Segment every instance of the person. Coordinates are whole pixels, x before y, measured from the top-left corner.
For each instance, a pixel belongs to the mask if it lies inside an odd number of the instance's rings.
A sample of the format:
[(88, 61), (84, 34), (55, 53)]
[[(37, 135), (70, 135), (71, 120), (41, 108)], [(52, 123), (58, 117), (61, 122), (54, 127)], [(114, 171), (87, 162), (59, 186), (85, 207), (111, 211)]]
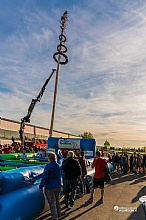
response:
[(64, 150), (63, 148), (62, 153), (63, 158), (66, 158), (67, 156), (68, 150)]
[(44, 157), (46, 157), (46, 153), (45, 149), (41, 149), (37, 152), (36, 157), (46, 158)]
[(80, 155), (78, 159), (79, 162), (82, 170), (81, 180), (80, 189), (82, 196), (85, 192), (88, 193), (89, 189), (88, 190), (88, 185), (86, 183), (85, 179), (87, 174), (87, 170), (86, 159), (84, 155), (84, 152), (82, 151), (81, 150)]
[(21, 159), (24, 160), (28, 160), (27, 156), (26, 151), (24, 148), (23, 151), (21, 155), (20, 156)]
[(144, 153), (143, 158), (143, 173), (146, 173), (146, 153)]
[(111, 163), (112, 162), (112, 158), (109, 152), (108, 155), (108, 162)]
[(123, 162), (122, 158), (123, 154), (120, 154), (120, 170), (122, 174), (123, 172)]
[(50, 163), (49, 163), (45, 166), (41, 181), (40, 186), (39, 184), (39, 189), (42, 194), (43, 191), (43, 187), (45, 187), (45, 194), (49, 204), (52, 217), (52, 220), (57, 220), (61, 217), (60, 200), (61, 182), (61, 169), (58, 163), (57, 162), (57, 157), (55, 153), (54, 152), (50, 152), (48, 155), (48, 159)]
[(101, 157), (104, 157), (104, 151), (102, 149), (101, 153)]
[(101, 195), (101, 197), (99, 201), (101, 203), (103, 203), (104, 188), (105, 174), (105, 168), (108, 168), (107, 162), (102, 158), (100, 156), (100, 152), (96, 152), (96, 156), (93, 161), (92, 168), (96, 167), (95, 168), (95, 172), (93, 180), (93, 185), (90, 192), (90, 197), (88, 201), (90, 202), (88, 203), (92, 203), (93, 201), (94, 189), (98, 188), (99, 187), (100, 187)]
[(117, 173), (119, 173), (119, 168), (120, 162), (120, 158), (118, 154), (119, 153), (116, 153), (115, 158), (114, 169), (117, 169)]
[(10, 148), (9, 150), (7, 143), (5, 146), (4, 144), (3, 153), (5, 154), (9, 154), (10, 152)]
[(141, 171), (142, 159), (140, 154), (137, 154), (136, 163), (136, 173), (141, 173)]
[(115, 159), (116, 153), (114, 152), (112, 156), (112, 162), (114, 170), (115, 170)]
[(128, 168), (128, 163), (127, 158), (125, 154), (122, 154), (122, 158), (121, 159), (123, 167), (123, 174), (127, 174)]
[(3, 154), (3, 147), (0, 143), (0, 154)]
[(75, 199), (76, 191), (78, 182), (77, 180), (78, 178), (81, 174), (81, 168), (79, 162), (74, 158), (75, 156), (73, 151), (69, 151), (68, 150), (67, 159), (63, 161), (62, 168), (64, 172), (65, 176), (65, 204), (67, 209), (69, 204), (72, 208), (73, 207)]
[(131, 154), (130, 159), (130, 173), (133, 173), (133, 154)]
[(76, 149), (75, 152), (75, 156), (78, 161), (81, 155), (79, 154), (81, 154), (81, 150), (80, 149)]
[(133, 159), (133, 170), (136, 174), (136, 163), (137, 157), (136, 152), (134, 152)]

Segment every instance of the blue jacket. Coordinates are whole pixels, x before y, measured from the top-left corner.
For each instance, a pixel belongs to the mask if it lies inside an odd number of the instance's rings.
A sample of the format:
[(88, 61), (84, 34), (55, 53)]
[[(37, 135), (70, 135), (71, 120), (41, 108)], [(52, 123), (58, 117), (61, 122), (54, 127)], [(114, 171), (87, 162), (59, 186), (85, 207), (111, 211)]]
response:
[(45, 166), (41, 181), (40, 185), (39, 186), (40, 190), (41, 189), (44, 187), (49, 190), (56, 188), (61, 188), (61, 168), (57, 162), (51, 162), (49, 163)]

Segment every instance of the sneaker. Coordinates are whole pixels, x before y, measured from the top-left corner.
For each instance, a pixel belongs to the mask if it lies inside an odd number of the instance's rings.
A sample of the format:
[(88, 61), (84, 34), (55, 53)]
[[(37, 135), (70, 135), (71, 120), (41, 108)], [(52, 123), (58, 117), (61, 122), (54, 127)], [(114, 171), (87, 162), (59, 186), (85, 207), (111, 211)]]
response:
[(74, 205), (74, 203), (70, 203), (70, 206), (73, 207)]
[(99, 202), (102, 204), (103, 202), (103, 198), (100, 198)]
[(79, 198), (83, 197), (83, 193), (80, 192), (78, 195), (78, 199)]
[(93, 203), (93, 197), (90, 197), (88, 201), (90, 204)]
[(67, 209), (68, 208), (68, 204), (65, 204), (65, 208)]

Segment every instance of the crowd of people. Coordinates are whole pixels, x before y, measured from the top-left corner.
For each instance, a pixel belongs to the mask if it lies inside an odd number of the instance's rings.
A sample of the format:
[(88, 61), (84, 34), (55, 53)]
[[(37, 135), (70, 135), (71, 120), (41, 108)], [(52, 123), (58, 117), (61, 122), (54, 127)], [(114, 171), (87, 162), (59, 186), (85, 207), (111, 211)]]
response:
[[(103, 203), (104, 187), (104, 182), (105, 182), (104, 178), (105, 176), (104, 171), (107, 166), (106, 160), (102, 158), (99, 151), (96, 152), (96, 156), (93, 161), (92, 168), (95, 168), (93, 183), (91, 190), (89, 184), (86, 179), (87, 171), (87, 167), (88, 165), (83, 151), (77, 150), (75, 151), (68, 151), (66, 159), (63, 161), (62, 168), (59, 167), (59, 164), (57, 164), (57, 155), (53, 152), (49, 153), (48, 156), (49, 163), (46, 165), (39, 188), (41, 193), (43, 192), (43, 187), (45, 187), (44, 192), (49, 203), (52, 217), (52, 220), (56, 220), (60, 218), (61, 214), (60, 207), (60, 203), (61, 179), (61, 175), (63, 179), (63, 188), (65, 197), (64, 202), (66, 208), (73, 207), (76, 197), (76, 193), (79, 189), (79, 195), (82, 196), (85, 194), (91, 193), (88, 202), (93, 203), (94, 189), (99, 187), (101, 192), (101, 197), (99, 202)], [(62, 173), (63, 170), (63, 175)]]
[(113, 164), (114, 170), (115, 171), (117, 171), (117, 173), (121, 173), (126, 174), (129, 172), (129, 173), (133, 173), (137, 174), (137, 173), (141, 174), (142, 173), (146, 173), (146, 156), (145, 152), (142, 156), (140, 153), (137, 153), (135, 152), (129, 155), (127, 154), (129, 153), (125, 152), (124, 153), (119, 155), (118, 153), (114, 153), (111, 158), (110, 154), (108, 154), (108, 161)]
[(114, 153), (111, 157), (109, 153), (106, 158), (103, 152), (97, 151), (91, 167), (95, 168), (94, 177), (92, 181), (92, 185), (90, 188), (86, 180), (87, 170), (88, 165), (83, 151), (77, 150), (75, 151), (60, 151), (61, 155), (65, 155), (66, 159), (64, 160), (62, 165), (63, 175), (61, 174), (62, 172), (57, 162), (57, 155), (53, 152), (49, 153), (48, 158), (50, 163), (46, 165), (41, 182), (39, 186), (40, 191), (43, 192), (43, 187), (45, 187), (45, 194), (47, 199), (50, 206), (51, 213), (52, 217), (52, 220), (56, 220), (60, 218), (61, 214), (60, 203), (61, 175), (63, 179), (63, 186), (65, 198), (64, 201), (66, 208), (73, 207), (76, 197), (76, 193), (79, 187), (79, 189), (81, 196), (90, 192), (90, 196), (88, 202), (89, 204), (93, 202), (94, 196), (94, 191), (96, 188), (100, 188), (100, 192), (101, 196), (99, 200), (100, 203), (103, 203), (104, 192), (105, 174), (105, 168), (108, 168), (107, 162), (111, 163), (114, 169), (113, 172), (123, 173), (124, 174), (136, 172), (134, 173), (142, 173), (142, 172), (146, 173), (146, 153), (142, 156), (138, 153), (135, 152), (129, 156), (126, 152), (118, 156), (118, 153)]
[[(24, 147), (21, 143), (17, 142), (14, 142), (16, 143), (12, 143), (10, 146), (10, 144), (6, 144), (2, 145), (0, 143), (0, 154), (4, 154), (15, 153), (22, 153), (24, 149)], [(41, 148), (39, 146), (35, 145), (30, 147), (30, 145), (28, 148), (27, 144), (25, 147), (26, 153), (38, 153), (36, 152), (40, 151)]]
[[(42, 194), (44, 192), (49, 203), (52, 216), (52, 220), (57, 220), (61, 217), (60, 200), (60, 193), (62, 185), (62, 179), (63, 181), (63, 188), (65, 197), (64, 201), (66, 208), (73, 207), (76, 197), (76, 193), (78, 190), (78, 196), (82, 197), (85, 194), (91, 193), (88, 202), (91, 203), (93, 202), (94, 194), (94, 189), (100, 188), (101, 196), (99, 200), (100, 203), (103, 203), (104, 190), (105, 176), (105, 168), (108, 168), (107, 162), (113, 164), (113, 172), (121, 174), (133, 173), (137, 174), (146, 173), (146, 154), (141, 155), (141, 154), (135, 152), (129, 155), (125, 152), (119, 155), (118, 153), (113, 153), (113, 155), (108, 154), (106, 155), (102, 150), (101, 152), (97, 150), (96, 155), (94, 159), (92, 164), (88, 164), (84, 155), (84, 152), (79, 149), (75, 150), (76, 151), (60, 150), (59, 153), (64, 159), (61, 167), (57, 162), (57, 156), (54, 152), (48, 153), (48, 159), (49, 163), (45, 166), (40, 185), (39, 184), (39, 189)], [(35, 146), (31, 148), (23, 148), (20, 143), (13, 145), (8, 145), (0, 146), (0, 150), (4, 153), (21, 153), (21, 159), (28, 160), (26, 152), (35, 152), (36, 156), (44, 158), (47, 156), (45, 149), (41, 149)], [(94, 177), (92, 181), (92, 187), (87, 180), (87, 167), (91, 165), (92, 168), (95, 168)], [(43, 187), (45, 189), (43, 192)]]

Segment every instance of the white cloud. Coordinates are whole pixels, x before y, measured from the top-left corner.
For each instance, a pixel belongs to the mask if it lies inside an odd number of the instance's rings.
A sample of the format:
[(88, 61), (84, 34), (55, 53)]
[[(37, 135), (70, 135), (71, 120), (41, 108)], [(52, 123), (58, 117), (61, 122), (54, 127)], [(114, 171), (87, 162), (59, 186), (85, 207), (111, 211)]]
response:
[[(144, 144), (145, 140), (145, 129), (146, 121), (145, 117), (146, 107), (145, 101), (146, 97), (146, 78), (145, 74), (146, 66), (145, 62), (146, 52), (145, 40), (146, 30), (146, 18), (145, 14), (146, 4), (139, 1), (139, 5), (131, 0), (127, 3), (119, 1), (116, 3), (112, 1), (97, 1), (87, 2), (81, 7), (77, 4), (70, 8), (68, 25), (66, 30), (69, 64), (60, 67), (58, 91), (54, 127), (54, 129), (77, 134), (81, 133), (85, 130), (92, 132), (97, 139), (97, 143), (102, 144), (107, 139), (111, 140), (111, 144), (120, 146), (125, 145), (132, 145)], [(61, 8), (51, 8), (49, 12), (36, 7), (29, 11), (22, 9), (18, 9), (22, 19), (19, 22), (19, 29), (12, 34), (10, 34), (0, 42), (0, 60), (1, 92), (0, 102), (3, 103), (1, 110), (2, 117), (18, 120), (26, 114), (32, 98), (36, 97), (46, 79), (49, 75), (56, 64), (52, 57), (59, 42), (58, 36), (60, 32), (59, 27), (59, 19), (62, 12)], [(53, 96), (55, 75), (49, 83), (47, 87), (41, 102), (37, 104), (31, 119), (32, 124), (38, 124), (46, 127), (50, 126), (51, 111)]]

